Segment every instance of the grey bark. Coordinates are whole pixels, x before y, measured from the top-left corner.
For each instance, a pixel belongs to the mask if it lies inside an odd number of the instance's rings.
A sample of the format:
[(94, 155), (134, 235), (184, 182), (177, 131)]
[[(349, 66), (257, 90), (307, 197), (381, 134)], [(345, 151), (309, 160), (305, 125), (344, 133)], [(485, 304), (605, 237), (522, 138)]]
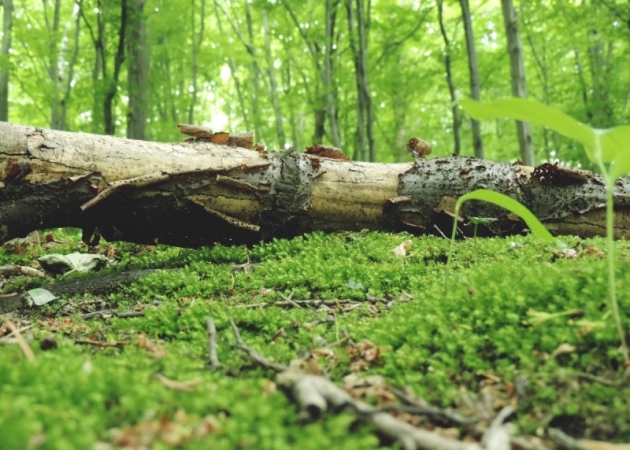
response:
[(9, 74), (11, 41), (12, 37), (13, 13), (13, 0), (4, 0), (2, 5), (3, 7), (3, 35), (0, 50), (0, 55), (3, 65), (0, 69), (0, 121), (8, 121), (9, 113)]
[[(460, 0), (460, 5), (462, 12), (462, 19), (464, 25), (467, 49), (470, 80), (471, 97), (479, 102), (480, 99), (480, 88), (481, 84), (479, 74), (474, 35), (470, 10), (468, 0)], [(481, 132), (480, 122), (471, 118), (471, 126), (472, 132), (474, 153), (477, 158), (484, 158), (484, 153)]]
[(127, 118), (127, 138), (146, 140), (146, 126), (148, 114), (149, 86), (148, 86), (149, 52), (146, 36), (144, 14), (145, 0), (129, 0), (127, 36), (127, 54), (128, 96), (129, 100)]
[[(296, 152), (272, 152), (265, 155), (252, 150), (203, 143), (167, 144), (34, 128), (1, 122), (0, 131), (0, 242), (23, 235), (36, 229), (72, 226), (82, 228), (86, 242), (97, 236), (111, 240), (191, 246), (209, 245), (215, 242), (230, 244), (251, 244), (273, 238), (290, 237), (317, 230), (329, 232), (366, 229), (390, 231), (407, 231), (415, 234), (438, 233), (451, 227), (454, 203), (458, 197), (481, 186), (503, 193), (522, 202), (554, 233), (586, 237), (605, 233), (605, 184), (599, 176), (587, 171), (564, 169), (566, 177), (540, 179), (533, 176), (532, 167), (462, 157), (440, 158), (417, 158), (414, 163), (382, 164), (337, 160)], [(476, 230), (478, 235), (500, 235), (525, 232), (525, 224), (505, 210), (485, 202), (469, 202), (464, 205), (459, 229), (466, 235), (472, 235), (475, 228), (466, 217), (492, 217), (498, 220)], [(630, 238), (630, 180), (620, 179), (614, 190), (615, 214), (614, 231), (617, 238)]]
[(443, 0), (438, 0), (438, 16), (440, 29), (444, 42), (444, 63), (445, 67), (447, 84), (449, 89), (449, 93), (451, 104), (453, 130), (454, 148), (454, 155), (461, 155), (461, 146), (460, 131), (461, 119), (459, 109), (457, 102), (456, 90), (452, 74), (451, 57), (451, 44), (444, 25), (443, 10)]
[[(518, 16), (514, 7), (512, 0), (501, 0), (502, 10), (508, 45), (508, 51), (510, 59), (512, 94), (516, 97), (526, 97), (526, 82), (522, 46), (518, 21)], [(516, 124), (519, 142), (520, 153), (523, 163), (527, 165), (533, 165), (535, 160), (534, 156), (531, 131), (529, 123), (525, 122), (517, 121)]]

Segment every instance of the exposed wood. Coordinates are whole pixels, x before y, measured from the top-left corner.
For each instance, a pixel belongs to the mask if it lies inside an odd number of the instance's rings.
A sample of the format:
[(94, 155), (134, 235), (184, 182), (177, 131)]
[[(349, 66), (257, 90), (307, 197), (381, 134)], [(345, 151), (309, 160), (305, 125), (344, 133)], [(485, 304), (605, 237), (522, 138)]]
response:
[[(112, 240), (191, 246), (209, 245), (215, 242), (251, 244), (276, 237), (290, 237), (317, 230), (328, 232), (365, 229), (433, 233), (450, 229), (455, 200), (461, 195), (481, 187), (496, 190), (521, 201), (556, 234), (604, 235), (605, 187), (600, 177), (589, 172), (542, 167), (536, 172), (530, 167), (465, 157), (437, 158), (418, 157), (414, 163), (382, 164), (349, 161), (296, 152), (266, 153), (205, 142), (183, 143), (155, 143), (88, 134), (73, 133), (0, 123), (0, 241), (22, 236), (35, 229), (70, 226), (83, 228), (86, 242), (99, 236)], [(524, 232), (524, 223), (504, 210), (484, 202), (469, 202), (463, 208), (464, 217), (492, 217), (498, 220), (477, 231), (482, 235), (500, 235)], [(618, 181), (615, 194), (616, 209), (615, 232), (617, 237), (630, 238), (630, 181)], [(462, 219), (460, 226), (462, 232), (471, 234), (474, 227)]]

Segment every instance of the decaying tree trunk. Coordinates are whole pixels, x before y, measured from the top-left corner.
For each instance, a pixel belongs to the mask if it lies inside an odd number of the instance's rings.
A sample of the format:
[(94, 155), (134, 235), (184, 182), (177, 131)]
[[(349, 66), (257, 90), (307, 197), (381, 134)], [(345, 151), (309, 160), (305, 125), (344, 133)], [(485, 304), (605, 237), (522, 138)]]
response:
[[(453, 206), (458, 196), (477, 188), (487, 188), (502, 192), (525, 203), (554, 233), (587, 236), (604, 234), (605, 189), (600, 177), (587, 172), (547, 168), (534, 175), (531, 167), (460, 157), (426, 159), (419, 156), (415, 163), (387, 164), (366, 163), (327, 158), (313, 154), (290, 152), (267, 153), (205, 142), (167, 144), (129, 140), (105, 136), (64, 132), (3, 123), (0, 128), (0, 242), (22, 235), (36, 229), (71, 226), (83, 228), (86, 241), (95, 235), (111, 240), (191, 246), (209, 245), (215, 242), (249, 244), (276, 237), (290, 237), (314, 230), (332, 231), (369, 229), (393, 231), (409, 231), (416, 234), (447, 232), (451, 227)], [(464, 216), (498, 218), (482, 233), (499, 235), (522, 232), (525, 227), (521, 221), (504, 210), (484, 202), (470, 202), (464, 206)], [(616, 237), (630, 237), (630, 183), (623, 179), (616, 187)], [(463, 219), (459, 226), (464, 234), (473, 231)]]

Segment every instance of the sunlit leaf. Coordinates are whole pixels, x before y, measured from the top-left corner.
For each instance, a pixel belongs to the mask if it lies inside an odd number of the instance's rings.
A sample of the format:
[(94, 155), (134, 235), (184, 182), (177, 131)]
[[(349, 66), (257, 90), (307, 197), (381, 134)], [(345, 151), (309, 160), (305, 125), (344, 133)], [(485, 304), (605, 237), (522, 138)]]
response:
[(612, 182), (614, 182), (619, 177), (627, 175), (630, 171), (630, 150), (629, 150), (618, 153), (612, 161), (610, 166), (609, 175)]
[(455, 207), (455, 217), (459, 217), (459, 211), (463, 203), (469, 200), (480, 200), (488, 202), (504, 208), (521, 218), (534, 235), (544, 240), (548, 241), (555, 242), (555, 238), (551, 234), (539, 220), (534, 215), (529, 209), (519, 202), (503, 194), (494, 191), (483, 189), (478, 189), (462, 196), (458, 200)]
[(538, 124), (546, 127), (558, 133), (575, 140), (583, 144), (589, 158), (594, 161), (593, 151), (595, 143), (595, 133), (586, 125), (558, 110), (531, 99), (517, 98), (508, 98), (490, 102), (480, 103), (470, 99), (465, 99), (460, 102), (461, 106), (469, 115), (476, 119), (489, 119), (506, 118)]
[[(605, 162), (611, 162), (619, 155), (630, 150), (630, 126), (626, 125), (602, 131), (600, 137), (601, 141), (600, 142), (602, 149), (602, 160)], [(623, 175), (629, 171), (627, 171), (614, 176), (615, 180), (619, 175)], [(600, 130), (596, 130), (598, 133)]]

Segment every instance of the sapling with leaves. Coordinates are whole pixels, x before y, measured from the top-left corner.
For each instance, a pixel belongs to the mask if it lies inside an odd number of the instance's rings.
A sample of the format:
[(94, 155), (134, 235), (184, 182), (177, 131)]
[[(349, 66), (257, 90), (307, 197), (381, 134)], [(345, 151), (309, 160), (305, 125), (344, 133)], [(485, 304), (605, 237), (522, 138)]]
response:
[[(630, 357), (616, 293), (615, 265), (614, 218), (613, 195), (617, 179), (630, 173), (630, 126), (621, 126), (609, 129), (594, 129), (576, 120), (563, 112), (530, 99), (508, 98), (482, 104), (470, 99), (461, 100), (461, 107), (476, 120), (492, 120), (500, 118), (506, 118), (538, 124), (546, 127), (558, 133), (581, 143), (589, 160), (597, 166), (606, 184), (606, 234), (608, 258), (608, 277), (610, 305), (621, 344), (621, 350), (625, 366), (630, 369)], [(480, 189), (460, 197), (455, 207), (455, 218), (459, 217), (459, 211), (463, 203), (468, 200), (480, 200), (490, 202), (509, 210), (523, 219), (532, 232), (545, 240), (554, 241), (553, 237), (540, 221), (522, 204), (511, 198), (493, 191)], [(456, 234), (456, 221), (453, 228), (453, 241)]]

